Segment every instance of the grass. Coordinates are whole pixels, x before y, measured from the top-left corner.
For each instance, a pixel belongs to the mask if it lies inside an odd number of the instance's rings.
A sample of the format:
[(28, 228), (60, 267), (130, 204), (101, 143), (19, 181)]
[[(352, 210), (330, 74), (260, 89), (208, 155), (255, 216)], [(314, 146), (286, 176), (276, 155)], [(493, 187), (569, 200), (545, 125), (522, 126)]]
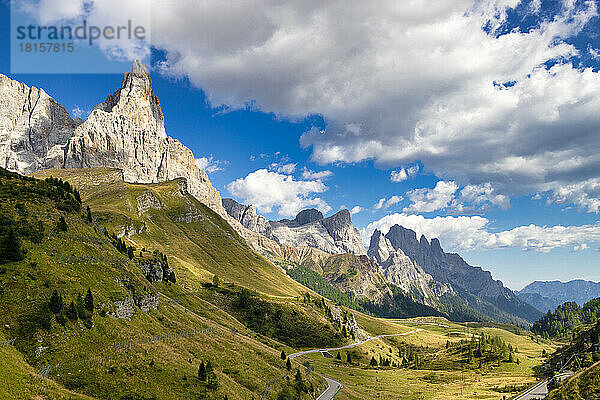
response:
[[(14, 348), (4, 347), (1, 374), (6, 374), (0, 385), (0, 398), (35, 398), (39, 391), (40, 398), (85, 398), (136, 399), (211, 398), (248, 399), (260, 395), (267, 382), (286, 373), (285, 362), (279, 356), (284, 344), (252, 332), (233, 315), (230, 309), (215, 301), (214, 290), (203, 288), (202, 275), (212, 278), (213, 267), (234, 291), (240, 289), (232, 280), (255, 269), (256, 279), (245, 279), (245, 284), (262, 281), (258, 288), (274, 295), (296, 294), (299, 286), (251, 251), (219, 217), (187, 197), (176, 195), (177, 182), (157, 185), (157, 196), (168, 206), (131, 224), (156, 224), (145, 235), (133, 236), (129, 244), (140, 242), (150, 250), (158, 249), (167, 254), (177, 274), (177, 283), (148, 282), (137, 263), (139, 246), (133, 261), (119, 252), (99, 227), (86, 222), (78, 212), (59, 211), (53, 199), (14, 197), (12, 188), (22, 181), (0, 177), (0, 213), (15, 217), (16, 203), (23, 203), (29, 220), (41, 220), (45, 226), (44, 237), (39, 244), (22, 239), (26, 254), (23, 260), (4, 264), (0, 270), (0, 301), (4, 309), (0, 319), (2, 334), (7, 338), (17, 337)], [(182, 201), (200, 211), (203, 219), (195, 228), (204, 239), (198, 241), (196, 251), (204, 256), (192, 264), (185, 261), (190, 254), (172, 257), (174, 239), (160, 243), (161, 234), (176, 237), (181, 231), (193, 229), (173, 222), (176, 206)], [(85, 327), (82, 320), (68, 321), (63, 325), (45, 309), (52, 290), (59, 290), (67, 304), (89, 288), (94, 295), (95, 305), (90, 327)], [(161, 292), (158, 308), (145, 312), (136, 307), (136, 313), (130, 319), (117, 319), (106, 315), (116, 310), (113, 302), (133, 296), (138, 297)], [(87, 174), (88, 182), (101, 182), (95, 190), (105, 190), (124, 202), (123, 210), (127, 211), (126, 200), (146, 190), (142, 185), (130, 185), (114, 182), (121, 192), (105, 187), (108, 174), (98, 177)], [(91, 204), (94, 215), (105, 221), (109, 230), (119, 228), (118, 222), (133, 214), (120, 212), (105, 199), (105, 210), (96, 214), (93, 202), (87, 203), (84, 195), (84, 205)], [(217, 390), (208, 390), (196, 377), (200, 361), (212, 361), (219, 384)], [(189, 335), (150, 343), (147, 339), (199, 328), (211, 328), (217, 331), (199, 335)], [(211, 246), (220, 246), (228, 255), (212, 253), (230, 264), (220, 270), (220, 261), (211, 261)], [(65, 218), (68, 228), (66, 232), (56, 231), (59, 214)], [(46, 380), (35, 376), (34, 371), (50, 366)], [(258, 277), (263, 273), (279, 283), (278, 288)], [(132, 348), (118, 349), (116, 343), (136, 341)], [(317, 387), (324, 382), (314, 375), (306, 379)], [(315, 319), (316, 315), (308, 313), (306, 318)], [(169, 299), (179, 298), (180, 304)], [(109, 214), (112, 206), (116, 215)]]
[[(531, 334), (523, 333), (519, 334), (495, 327), (475, 327), (455, 323), (439, 318), (426, 320), (449, 326), (445, 327), (411, 323), (423, 319), (401, 320), (384, 320), (357, 314), (357, 323), (374, 334), (389, 334), (407, 332), (417, 329), (424, 330), (406, 336), (378, 339), (349, 350), (340, 351), (341, 361), (323, 358), (319, 353), (302, 357), (310, 360), (318, 370), (343, 383), (344, 387), (338, 395), (340, 400), (373, 398), (378, 399), (458, 399), (462, 398), (485, 399), (500, 399), (504, 396), (510, 396), (536, 380), (532, 368), (542, 362), (541, 356), (542, 350), (553, 351), (556, 347), (546, 342), (537, 343), (531, 339)], [(456, 344), (462, 339), (470, 339), (473, 334), (477, 336), (482, 334), (497, 336), (507, 343), (518, 349), (519, 364), (502, 362), (485, 365), (480, 370), (475, 364), (465, 364), (450, 351), (445, 348), (446, 340)], [(427, 369), (383, 367), (370, 367), (369, 362), (373, 356), (377, 359), (381, 356), (390, 358), (395, 362), (399, 361), (397, 354), (399, 348), (420, 348), (422, 356), (427, 362)], [(352, 365), (345, 362), (347, 353), (351, 353)], [(460, 396), (462, 379), (463, 398)]]

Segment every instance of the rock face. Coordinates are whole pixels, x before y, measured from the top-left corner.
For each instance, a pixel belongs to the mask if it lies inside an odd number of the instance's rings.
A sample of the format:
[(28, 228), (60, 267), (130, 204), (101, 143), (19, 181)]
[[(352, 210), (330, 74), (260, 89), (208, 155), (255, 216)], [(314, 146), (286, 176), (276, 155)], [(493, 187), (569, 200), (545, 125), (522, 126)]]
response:
[(0, 74), (0, 166), (9, 170), (24, 174), (28, 174), (41, 169), (62, 167), (64, 160), (64, 149), (77, 126), (82, 123), (80, 119), (73, 120), (65, 109), (42, 90), (34, 87), (29, 87)]
[(421, 294), (424, 298), (430, 300), (435, 299), (447, 293), (454, 294), (450, 285), (438, 282), (430, 275), (425, 272), (419, 265), (412, 260), (400, 249), (395, 249), (381, 231), (377, 230), (372, 235), (368, 252), (368, 256), (380, 265), (383, 274), (388, 281), (400, 287), (406, 292), (410, 293), (416, 291)]
[(264, 217), (257, 215), (254, 206), (246, 206), (238, 203), (232, 199), (223, 199), (223, 207), (231, 217), (240, 223), (243, 227), (261, 235), (278, 243), (300, 248), (305, 247), (310, 247), (318, 249), (330, 254), (336, 254), (349, 253), (363, 256), (366, 252), (357, 229), (353, 227), (350, 214), (347, 210), (343, 210), (332, 216), (324, 218), (322, 213), (315, 209), (302, 210), (293, 220), (286, 219), (278, 221), (267, 221)]
[(242, 224), (242, 226), (252, 231), (260, 234), (269, 237), (271, 232), (271, 228), (269, 222), (263, 216), (257, 215), (255, 207), (252, 205), (246, 206), (238, 203), (232, 199), (223, 199), (222, 203), (225, 210), (230, 216)]
[(124, 74), (120, 88), (108, 96), (104, 102), (96, 106), (86, 121), (72, 120), (65, 109), (48, 96), (42, 89), (30, 88), (0, 74), (0, 165), (10, 170), (25, 174), (48, 168), (71, 168), (108, 167), (121, 169), (126, 182), (139, 183), (154, 183), (182, 177), (187, 180), (187, 188), (190, 193), (222, 216), (227, 215), (221, 204), (220, 194), (211, 184), (205, 172), (196, 167), (193, 153), (177, 140), (166, 135), (164, 124), (164, 119), (157, 96), (153, 92), (151, 80), (147, 68), (137, 59), (130, 72)]
[(492, 304), (502, 311), (532, 322), (537, 320), (541, 315), (538, 310), (522, 301), (509, 289), (503, 286), (503, 282), (493, 279), (490, 272), (478, 267), (474, 267), (465, 262), (458, 254), (445, 253), (441, 248), (439, 240), (435, 238), (429, 242), (423, 235), (418, 241), (414, 231), (395, 224), (385, 236), (393, 249), (400, 250), (434, 279), (439, 282), (451, 286), (454, 291), (473, 306), (477, 303), (471, 296), (475, 296)]

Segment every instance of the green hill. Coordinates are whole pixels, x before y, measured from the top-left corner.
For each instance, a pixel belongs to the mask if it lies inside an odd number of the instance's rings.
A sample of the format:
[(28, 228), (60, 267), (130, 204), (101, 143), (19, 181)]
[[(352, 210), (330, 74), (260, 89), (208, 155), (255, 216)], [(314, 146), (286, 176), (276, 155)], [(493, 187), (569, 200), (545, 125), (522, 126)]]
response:
[[(38, 180), (0, 170), (0, 300), (4, 309), (0, 316), (1, 331), (4, 338), (15, 340), (2, 346), (3, 368), (2, 398), (21, 399), (99, 398), (106, 399), (172, 399), (177, 398), (246, 399), (259, 397), (268, 382), (288, 373), (280, 351), (290, 352), (290, 346), (316, 346), (342, 343), (339, 331), (317, 306), (294, 300), (294, 296), (306, 291), (279, 269), (254, 253), (221, 218), (186, 193), (182, 180), (153, 185), (132, 185), (122, 182), (117, 171), (95, 170), (48, 172), (54, 179)], [(301, 368), (306, 387), (316, 389), (324, 381)], [(279, 379), (270, 392), (269, 399), (294, 382)], [(211, 362), (207, 379), (198, 379), (199, 364)], [(71, 184), (55, 179), (59, 175)], [(308, 390), (300, 398), (310, 398)], [(214, 273), (221, 278), (213, 281)]]

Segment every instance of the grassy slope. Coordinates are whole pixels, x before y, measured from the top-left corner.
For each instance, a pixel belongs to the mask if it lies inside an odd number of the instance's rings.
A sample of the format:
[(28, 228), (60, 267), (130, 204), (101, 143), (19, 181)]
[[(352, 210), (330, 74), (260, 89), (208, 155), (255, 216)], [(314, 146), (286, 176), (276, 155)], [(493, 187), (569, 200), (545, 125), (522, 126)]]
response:
[[(385, 320), (355, 313), (358, 324), (375, 335), (408, 332), (417, 329), (424, 329), (419, 332), (400, 337), (379, 339), (350, 350), (340, 351), (342, 361), (327, 359), (318, 354), (305, 357), (311, 361), (319, 371), (343, 383), (344, 387), (338, 396), (340, 400), (372, 398), (391, 399), (460, 399), (461, 378), (463, 381), (463, 391), (465, 398), (498, 399), (512, 392), (502, 392), (506, 386), (522, 387), (535, 381), (532, 367), (542, 363), (541, 350), (552, 351), (556, 348), (548, 343), (536, 343), (528, 332), (522, 331), (518, 334), (498, 327), (472, 326), (450, 322), (442, 318), (418, 318), (407, 320)], [(469, 340), (473, 334), (478, 335), (483, 333), (499, 337), (508, 344), (518, 348), (516, 355), (521, 363), (499, 363), (492, 368), (489, 366), (477, 371), (474, 365), (464, 367), (462, 373), (459, 361), (453, 354), (446, 352), (445, 347), (446, 340), (456, 344), (462, 339)], [(428, 369), (416, 369), (385, 367), (372, 368), (368, 366), (371, 357), (378, 359), (379, 355), (390, 358), (396, 362), (400, 360), (396, 355), (399, 347), (425, 347), (430, 361)], [(448, 326), (446, 327), (415, 323), (423, 320)], [(351, 355), (354, 364), (350, 365), (345, 362), (348, 351)]]
[(546, 399), (551, 400), (588, 400), (600, 398), (600, 361), (590, 367), (578, 373), (562, 384), (556, 389), (549, 393)]
[[(26, 361), (18, 361), (21, 356), (8, 347), (1, 350), (17, 361), (2, 369), (2, 374), (9, 373), (15, 383), (12, 389), (5, 385), (12, 380), (3, 380), (0, 388), (24, 394), (8, 398), (30, 398), (29, 393), (34, 390), (51, 399), (64, 397), (69, 389), (100, 398), (121, 399), (149, 399), (198, 398), (205, 388), (195, 378), (200, 360), (210, 360), (214, 366), (220, 385), (218, 390), (210, 393), (212, 398), (247, 399), (260, 394), (268, 381), (285, 373), (284, 363), (279, 357), (280, 349), (286, 346), (252, 333), (229, 313), (210, 302), (210, 294), (191, 295), (178, 284), (157, 283), (151, 284), (145, 279), (139, 266), (119, 253), (98, 228), (84, 222), (79, 214), (58, 211), (53, 201), (34, 196), (30, 198), (15, 197), (0, 189), (0, 208), (3, 213), (14, 214), (15, 202), (23, 203), (32, 219), (41, 219), (45, 226), (45, 237), (39, 245), (23, 240), (27, 253), (23, 261), (4, 264), (0, 279), (0, 286), (6, 290), (0, 298), (4, 310), (0, 318), (5, 337), (18, 337), (14, 344)], [(196, 254), (202, 255), (203, 266), (218, 273), (224, 278), (234, 280), (239, 272), (232, 269), (237, 266), (249, 275), (252, 270), (269, 278), (262, 280), (258, 276), (245, 282), (273, 295), (294, 294), (299, 286), (251, 252), (213, 212), (203, 210), (205, 224), (221, 235), (217, 245), (224, 247), (228, 254), (211, 254), (210, 239), (200, 239)], [(34, 322), (54, 288), (59, 290), (68, 302), (90, 287), (94, 294), (96, 309), (92, 317), (93, 327), (88, 329), (79, 321), (69, 321), (62, 327), (52, 316), (50, 329), (43, 329)], [(170, 302), (161, 294), (159, 309), (142, 312), (138, 309), (130, 320), (101, 316), (101, 311), (114, 312), (113, 302), (131, 296), (133, 288), (137, 294), (162, 292), (173, 298), (180, 297), (182, 304)], [(215, 332), (135, 345), (131, 349), (119, 350), (114, 346), (118, 341), (139, 340), (199, 328), (214, 328)], [(199, 283), (194, 277), (209, 273), (186, 261), (192, 257), (187, 251), (174, 264), (178, 278), (194, 287)], [(43, 366), (62, 364), (61, 368), (53, 367), (48, 377), (58, 384), (49, 381), (47, 388), (29, 378), (20, 378)], [(142, 185), (121, 185), (110, 194), (126, 202), (139, 190), (145, 190)], [(119, 213), (117, 205), (113, 210), (117, 215), (112, 220), (107, 203), (104, 216), (108, 222), (133, 215), (127, 212)], [(160, 235), (160, 231), (151, 227), (147, 237), (138, 238), (152, 249), (160, 241), (151, 242), (152, 234)], [(55, 229), (59, 215), (64, 215), (69, 231), (57, 233)], [(154, 224), (176, 229), (167, 217), (155, 215)], [(166, 193), (178, 185), (172, 184), (157, 185), (159, 194), (168, 203)], [(64, 259), (68, 256), (99, 257), (99, 261), (91, 262)], [(0, 188), (12, 188), (19, 182), (2, 178)], [(211, 261), (212, 257), (225, 257), (227, 264)], [(161, 248), (170, 255), (169, 243), (163, 243)], [(133, 187), (133, 195), (122, 187)], [(191, 243), (184, 243), (191, 253)]]
[[(297, 296), (306, 291), (304, 287), (291, 279), (279, 268), (270, 263), (249, 248), (241, 237), (217, 214), (188, 194), (180, 196), (179, 191), (182, 179), (161, 183), (145, 185), (126, 183), (116, 177), (120, 176), (117, 170), (102, 169), (47, 170), (36, 173), (40, 177), (53, 176), (68, 180), (79, 188), (84, 202), (90, 206), (96, 219), (103, 225), (116, 232), (131, 228), (144, 231), (130, 236), (131, 241), (138, 248), (157, 249), (169, 255), (175, 266), (175, 271), (188, 287), (197, 286), (198, 280), (210, 280), (215, 273), (222, 279), (274, 296)], [(137, 198), (149, 190), (165, 207), (161, 209), (149, 209), (141, 213), (137, 209)], [(176, 220), (187, 215), (201, 216), (199, 220), (187, 223)]]

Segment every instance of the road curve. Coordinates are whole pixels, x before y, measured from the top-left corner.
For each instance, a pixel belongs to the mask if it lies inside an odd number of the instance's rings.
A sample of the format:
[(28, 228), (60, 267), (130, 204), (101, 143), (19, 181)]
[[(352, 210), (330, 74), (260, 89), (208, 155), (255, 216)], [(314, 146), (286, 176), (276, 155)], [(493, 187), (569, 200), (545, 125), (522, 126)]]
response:
[[(304, 355), (313, 353), (335, 351), (349, 349), (373, 340), (388, 337), (404, 336), (422, 331), (424, 330), (422, 328), (399, 334), (391, 334), (374, 336), (346, 346), (334, 348), (325, 348), (308, 350), (291, 354), (287, 357), (291, 359)], [(337, 393), (342, 389), (343, 385), (339, 382), (319, 374), (323, 378), (327, 381), (328, 385), (327, 389), (316, 399), (318, 400), (332, 400)]]
[(291, 354), (288, 357), (291, 359), (297, 358), (296, 357), (308, 354), (320, 352), (326, 352), (342, 350), (349, 349), (365, 343), (373, 340), (382, 338), (387, 337), (391, 337), (404, 336), (422, 331), (424, 330), (420, 328), (415, 330), (399, 334), (395, 334), (381, 335), (368, 338), (358, 342), (356, 342), (346, 346), (334, 348), (324, 348), (308, 350)]
[(339, 382), (319, 374), (320, 376), (326, 380), (328, 384), (328, 388), (316, 399), (318, 400), (332, 400), (334, 397), (339, 391), (344, 386)]

